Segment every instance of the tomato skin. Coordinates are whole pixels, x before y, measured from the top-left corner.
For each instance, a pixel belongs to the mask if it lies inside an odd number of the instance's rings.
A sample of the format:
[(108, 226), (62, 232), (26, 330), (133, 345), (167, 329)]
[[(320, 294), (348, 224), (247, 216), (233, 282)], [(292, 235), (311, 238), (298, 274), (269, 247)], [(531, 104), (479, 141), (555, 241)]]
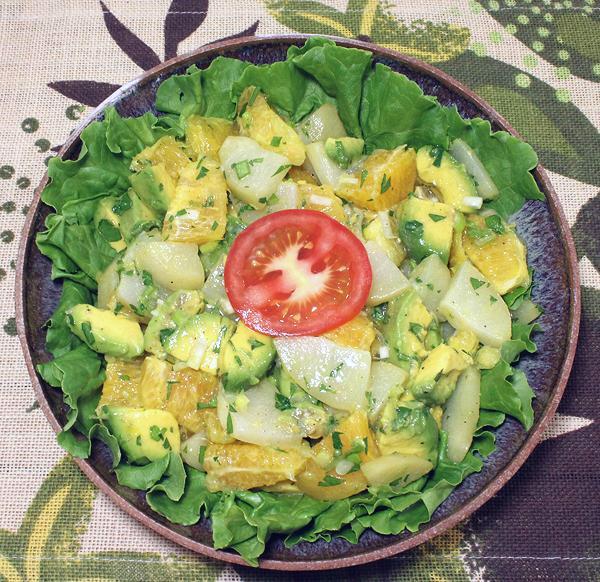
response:
[(270, 214), (254, 222), (234, 240), (226, 261), (224, 277), (225, 289), (231, 305), (247, 326), (261, 333), (272, 336), (289, 336), (318, 335), (340, 326), (356, 316), (364, 306), (370, 292), (372, 276), (369, 260), (363, 243), (346, 227), (323, 213), (311, 210), (286, 210)]

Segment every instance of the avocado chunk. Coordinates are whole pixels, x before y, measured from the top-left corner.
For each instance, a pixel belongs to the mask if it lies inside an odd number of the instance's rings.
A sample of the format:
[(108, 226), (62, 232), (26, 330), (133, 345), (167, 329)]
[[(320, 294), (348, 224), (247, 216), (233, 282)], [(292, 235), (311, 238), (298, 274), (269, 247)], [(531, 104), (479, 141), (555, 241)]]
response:
[(234, 322), (216, 313), (205, 312), (191, 317), (171, 335), (167, 338), (164, 344), (167, 353), (178, 360), (185, 362), (191, 368), (215, 375), (223, 368), (223, 351), (234, 331)]
[(67, 321), (71, 331), (92, 349), (97, 352), (125, 359), (133, 359), (144, 352), (144, 338), (139, 324), (135, 321), (129, 319), (124, 316), (115, 314), (109, 310), (99, 309), (89, 304), (78, 304), (67, 311)]
[[(388, 215), (382, 219), (381, 215), (377, 215), (363, 230), (363, 235), (366, 240), (375, 242), (383, 249), (391, 261), (398, 267), (406, 257), (406, 251), (396, 238), (391, 239), (386, 236), (383, 225), (382, 220), (386, 220), (391, 223), (391, 217)], [(395, 231), (395, 226), (389, 225)]]
[(437, 254), (444, 264), (448, 262), (453, 235), (454, 213), (453, 208), (447, 204), (424, 200), (411, 196), (406, 201), (403, 206), (399, 226), (399, 234), (411, 257), (419, 262), (431, 254)]
[(180, 449), (180, 435), (178, 423), (171, 413), (163, 410), (121, 407), (105, 405), (99, 408), (98, 416), (107, 426), (118, 442), (130, 462), (135, 463), (140, 463), (157, 460), (172, 452), (178, 453)]
[(364, 145), (364, 140), (359, 138), (347, 137), (341, 137), (337, 138), (328, 138), (325, 143), (325, 151), (328, 157), (338, 165), (341, 169), (347, 169), (357, 161), (363, 153)]
[(112, 208), (113, 212), (119, 216), (119, 221), (121, 233), (126, 242), (133, 240), (140, 232), (150, 230), (153, 228), (160, 228), (161, 222), (156, 212), (144, 204), (138, 195), (132, 189), (117, 198)]
[(330, 422), (332, 418), (321, 402), (311, 396), (299, 386), (282, 366), (277, 366), (274, 374), (276, 387), (275, 400), (275, 407), (285, 413), (289, 413), (296, 420), (304, 438), (322, 438), (331, 426)]
[(430, 405), (442, 405), (448, 400), (455, 388), (460, 373), (472, 363), (472, 359), (467, 355), (445, 344), (439, 344), (422, 363), (410, 386), (410, 391), (416, 399)]
[(176, 291), (170, 295), (164, 303), (157, 308), (156, 313), (150, 320), (144, 334), (144, 350), (161, 358), (166, 358), (166, 352), (164, 346), (168, 338), (176, 332), (179, 326), (183, 325), (189, 318), (197, 314), (202, 307), (203, 303), (200, 294), (196, 291)]
[(101, 235), (111, 246), (115, 251), (119, 252), (127, 247), (120, 230), (120, 217), (113, 211), (113, 207), (117, 201), (117, 197), (111, 196), (100, 199), (97, 205), (93, 220), (96, 228)]
[(264, 375), (273, 361), (276, 352), (271, 338), (250, 329), (239, 321), (235, 332), (225, 346), (223, 356), (223, 385), (226, 390), (239, 390), (245, 387), (257, 384)]
[(408, 371), (416, 367), (420, 359), (425, 357), (428, 353), (424, 343), (428, 333), (428, 329), (434, 320), (432, 316), (426, 308), (416, 291), (412, 287), (406, 289), (399, 295), (389, 302), (387, 314), (388, 319), (383, 328), (383, 333), (390, 350), (390, 361)]
[(476, 211), (475, 207), (466, 203), (465, 198), (478, 197), (476, 186), (473, 180), (467, 172), (463, 165), (456, 161), (453, 157), (438, 146), (424, 146), (418, 150), (416, 159), (417, 167), (417, 174), (420, 180), (435, 187), (440, 193), (445, 203), (465, 213)]
[(438, 426), (431, 412), (423, 403), (418, 401), (390, 398), (384, 407), (376, 427), (377, 442), (382, 455), (397, 453), (405, 455), (414, 455), (427, 460), (434, 466), (437, 464), (438, 443), (439, 431)]
[(170, 202), (173, 198), (175, 193), (175, 183), (173, 179), (167, 171), (163, 163), (151, 166), (147, 166), (139, 172), (131, 175), (129, 179), (133, 189), (144, 204), (155, 211), (162, 216), (166, 213)]

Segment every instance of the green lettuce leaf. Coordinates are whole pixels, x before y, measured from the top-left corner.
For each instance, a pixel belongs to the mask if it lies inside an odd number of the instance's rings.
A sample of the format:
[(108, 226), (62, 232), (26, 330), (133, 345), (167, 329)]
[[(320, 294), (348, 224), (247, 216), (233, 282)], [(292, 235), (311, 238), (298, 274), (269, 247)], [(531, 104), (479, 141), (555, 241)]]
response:
[(66, 321), (66, 311), (75, 305), (83, 303), (88, 304), (92, 303), (92, 293), (85, 287), (72, 281), (66, 280), (63, 285), (62, 293), (58, 306), (47, 323), (46, 342), (46, 348), (54, 357), (58, 357), (75, 349), (83, 343), (78, 337), (71, 333), (70, 329)]
[(175, 135), (179, 132), (177, 127), (166, 127), (161, 124), (161, 119), (156, 117), (151, 111), (139, 117), (121, 117), (114, 107), (109, 107), (105, 113), (105, 120), (107, 125), (106, 134), (106, 143), (111, 152), (117, 154), (121, 153), (125, 158), (130, 159), (147, 147), (151, 146), (159, 139), (167, 135)]
[(216, 117), (228, 119), (232, 119), (235, 117), (236, 105), (236, 100), (232, 92), (234, 83), (241, 77), (245, 69), (249, 67), (249, 63), (235, 59), (223, 57), (218, 57), (212, 61), (209, 67), (202, 72), (202, 88), (204, 99), (204, 103), (202, 111), (202, 115), (209, 117)]
[(308, 75), (299, 69), (290, 61), (284, 61), (266, 65), (251, 65), (247, 67), (241, 77), (233, 86), (233, 93), (237, 98), (247, 86), (256, 86), (265, 94), (270, 104), (280, 113), (290, 118), (292, 122), (296, 123), (324, 103), (333, 101), (325, 92), (323, 88)]
[(506, 219), (519, 210), (527, 200), (543, 200), (544, 198), (530, 170), (534, 169), (538, 162), (537, 156), (533, 149), (526, 143), (503, 131), (492, 132), (490, 122), (479, 118), (467, 120), (460, 117), (455, 107), (446, 109), (448, 115), (451, 140), (459, 138), (466, 142), (475, 152), (498, 188), (500, 193), (496, 199), (486, 203), (486, 206), (495, 210)]
[[(116, 256), (116, 252), (100, 234), (93, 224), (69, 224), (63, 215), (52, 214), (47, 217), (45, 225), (47, 230), (36, 235), (36, 244), (42, 253), (53, 261), (53, 265), (57, 272), (52, 272), (52, 278), (61, 277), (75, 280), (94, 290), (97, 286), (95, 282), (96, 276), (107, 268)], [(81, 280), (80, 271), (86, 276), (85, 282)]]
[(186, 472), (180, 455), (172, 452), (163, 457), (144, 465), (134, 465), (123, 462), (116, 467), (115, 471), (119, 484), (138, 490), (148, 490), (148, 495), (162, 493), (170, 500), (175, 502), (181, 499), (184, 493), (186, 478)]
[(203, 508), (209, 513), (222, 495), (221, 493), (210, 493), (205, 486), (206, 474), (190, 467), (185, 466), (186, 476), (183, 495), (177, 501), (173, 501), (163, 490), (155, 489), (147, 493), (146, 498), (148, 503), (152, 509), (173, 523), (188, 526), (198, 522)]
[(170, 461), (170, 455), (168, 454), (161, 458), (143, 465), (134, 465), (124, 462), (120, 463), (115, 469), (115, 473), (119, 484), (137, 490), (147, 490), (153, 487), (162, 477), (166, 471)]
[(383, 64), (376, 64), (374, 69), (369, 73), (364, 83), (360, 116), (360, 120), (368, 154), (378, 148), (393, 149), (405, 143), (414, 148), (429, 144), (439, 145), (447, 149), (448, 144), (448, 125), (445, 112), (433, 97), (424, 95), (419, 86), (408, 78), (393, 71)]
[(531, 299), (532, 288), (533, 284), (533, 270), (530, 270), (530, 284), (527, 286), (521, 286), (514, 289), (507, 294), (503, 295), (503, 299), (509, 308), (509, 309), (514, 310), (518, 309), (524, 300)]
[(501, 348), (501, 357), (507, 362), (512, 363), (518, 360), (520, 355), (524, 351), (530, 353), (534, 353), (538, 350), (535, 343), (531, 338), (531, 334), (542, 329), (538, 323), (526, 324), (521, 324), (513, 321), (512, 326), (512, 336), (511, 340), (504, 342)]
[(186, 474), (182, 459), (179, 454), (171, 452), (168, 456), (169, 461), (166, 470), (163, 475), (161, 480), (150, 489), (148, 493), (157, 492), (163, 492), (171, 501), (177, 501), (183, 496), (185, 487)]
[(128, 175), (129, 175), (128, 160), (121, 156), (114, 154), (108, 147), (106, 134), (107, 126), (105, 122), (93, 122), (82, 132), (81, 137), (83, 144), (79, 157), (75, 160), (62, 160), (58, 158), (53, 158), (49, 161), (48, 170), (48, 175), (51, 180), (42, 193), (42, 201), (60, 212), (66, 203), (73, 200), (84, 200), (102, 195), (117, 195), (126, 191), (129, 186)]
[(489, 370), (483, 370), (481, 374), (481, 408), (503, 412), (514, 417), (521, 422), (526, 430), (530, 429), (533, 424), (534, 417), (531, 403), (534, 394), (526, 379), (525, 375), (519, 370), (515, 370), (506, 361), (501, 359), (495, 367)]
[(311, 37), (302, 48), (291, 46), (288, 52), (288, 58), (298, 67), (313, 77), (325, 91), (328, 95), (336, 100), (339, 116), (350, 136), (361, 137), (362, 133), (359, 121), (359, 113), (362, 93), (363, 79), (372, 59), (372, 54), (359, 49), (338, 47), (334, 42), (316, 37)]
[(160, 111), (179, 115), (183, 117), (188, 117), (189, 115), (201, 113), (203, 104), (201, 82), (202, 71), (196, 66), (192, 64), (183, 75), (173, 75), (161, 83), (157, 90), (155, 106)]
[[(50, 385), (63, 391), (65, 401), (73, 411), (77, 412), (80, 399), (87, 396), (98, 393), (98, 388), (103, 384), (105, 377), (101, 356), (83, 344), (74, 349), (61, 355), (48, 363), (38, 364), (37, 370), (45, 381)], [(70, 422), (64, 429), (69, 429), (74, 423), (78, 414), (72, 414)]]
[(121, 451), (117, 440), (108, 430), (103, 424), (96, 423), (88, 431), (83, 433), (72, 428), (60, 432), (57, 436), (57, 441), (61, 447), (65, 449), (70, 454), (75, 457), (84, 459), (89, 457), (91, 453), (92, 443), (93, 438), (103, 441), (108, 447), (111, 452), (113, 460), (112, 465), (113, 469), (119, 465), (121, 457)]

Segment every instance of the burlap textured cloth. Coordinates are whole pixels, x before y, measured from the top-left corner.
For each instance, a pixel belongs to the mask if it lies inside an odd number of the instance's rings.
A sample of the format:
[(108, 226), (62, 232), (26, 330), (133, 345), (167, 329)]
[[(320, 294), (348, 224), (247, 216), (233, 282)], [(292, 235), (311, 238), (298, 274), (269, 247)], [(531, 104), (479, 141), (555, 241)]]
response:
[(135, 522), (95, 489), (58, 446), (49, 425), (36, 405), (16, 334), (13, 299), (15, 261), (24, 217), (47, 160), (84, 115), (121, 84), (166, 59), (223, 37), (299, 32), (364, 38), (431, 62), (457, 78), (495, 106), (536, 149), (559, 195), (576, 240), (583, 286), (583, 316), (580, 345), (572, 376), (558, 414), (540, 446), (515, 478), (468, 522), (428, 544), (400, 556), (348, 571), (298, 575), (298, 579), (454, 581), (459, 580), (600, 580), (600, 475), (597, 354), (600, 350), (600, 261), (599, 142), (600, 16), (595, 0), (552, 2), (548, 0), (470, 0), (381, 2), (370, 0), (274, 1), (172, 0), (0, 0), (0, 93), (2, 138), (0, 142), (0, 450), (0, 579), (9, 581), (122, 580), (288, 580), (292, 576), (223, 565), (182, 550)]

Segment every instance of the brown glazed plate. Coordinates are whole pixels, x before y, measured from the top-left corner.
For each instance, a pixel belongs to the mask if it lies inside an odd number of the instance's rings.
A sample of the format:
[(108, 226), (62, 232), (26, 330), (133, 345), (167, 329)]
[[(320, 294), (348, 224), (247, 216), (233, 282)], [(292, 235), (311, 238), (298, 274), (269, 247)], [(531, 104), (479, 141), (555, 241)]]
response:
[[(352, 566), (395, 555), (433, 538), (464, 520), (494, 495), (514, 475), (534, 449), (555, 411), (564, 390), (574, 357), (580, 320), (580, 293), (576, 254), (568, 225), (556, 195), (542, 167), (538, 165), (533, 174), (547, 201), (528, 201), (514, 219), (518, 233), (527, 245), (529, 262), (535, 273), (534, 301), (544, 309), (539, 321), (545, 333), (536, 336), (538, 353), (522, 356), (518, 367), (525, 372), (536, 394), (534, 402), (535, 423), (528, 433), (511, 417), (497, 430), (497, 449), (486, 461), (481, 472), (468, 477), (435, 512), (431, 520), (415, 533), (387, 536), (366, 531), (355, 546), (339, 538), (329, 542), (302, 543), (290, 549), (284, 548), (282, 536), (272, 537), (260, 562), (262, 568), (285, 570), (318, 570)], [(35, 365), (51, 359), (45, 348), (45, 324), (58, 303), (61, 284), (50, 280), (51, 262), (39, 253), (34, 243), (36, 234), (44, 229), (43, 222), (51, 210), (40, 202), (40, 194), (49, 179), (46, 174), (37, 189), (24, 228), (17, 269), (16, 299), (18, 332), (36, 396), (53, 429), (58, 433), (66, 418), (61, 392), (46, 385), (36, 374)], [(193, 63), (204, 69), (218, 54), (258, 64), (284, 60), (289, 45), (305, 43), (305, 36), (260, 37), (250, 37), (220, 42), (165, 62), (125, 85), (104, 102), (71, 134), (58, 155), (66, 159), (76, 158), (81, 147), (80, 132), (92, 121), (102, 117), (105, 108), (113, 104), (122, 116), (137, 116), (153, 109), (157, 86), (168, 76), (182, 73)], [(204, 519), (192, 527), (175, 525), (152, 511), (145, 502), (144, 493), (120, 486), (111, 470), (111, 455), (103, 444), (96, 443), (89, 460), (74, 459), (84, 473), (122, 509), (145, 525), (172, 541), (206, 556), (238, 564), (245, 563), (237, 553), (213, 549), (210, 521)], [(418, 60), (368, 43), (335, 38), (337, 44), (365, 49), (373, 53), (375, 62), (382, 62), (418, 83), (426, 94), (436, 96), (442, 105), (456, 105), (463, 118), (480, 117), (489, 120), (494, 130), (504, 130), (517, 135), (514, 129), (488, 104), (443, 72)]]

